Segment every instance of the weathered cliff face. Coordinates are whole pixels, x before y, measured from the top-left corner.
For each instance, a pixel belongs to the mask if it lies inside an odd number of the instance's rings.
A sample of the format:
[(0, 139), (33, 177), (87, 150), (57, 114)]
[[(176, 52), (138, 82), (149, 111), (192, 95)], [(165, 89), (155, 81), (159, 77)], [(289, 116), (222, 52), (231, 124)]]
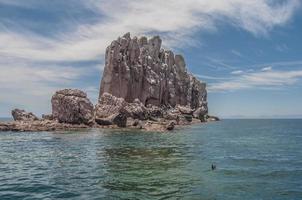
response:
[(161, 49), (162, 41), (160, 37), (156, 36), (150, 39), (143, 37), (139, 38), (135, 37), (131, 38), (129, 33), (128, 33), (114, 41), (107, 48), (105, 58), (106, 61), (100, 88), (100, 92), (99, 99), (105, 93), (109, 93), (116, 97), (122, 98), (129, 102), (134, 102), (135, 99), (139, 99), (146, 107), (149, 104), (158, 106), (175, 107), (177, 104), (189, 107), (195, 110), (201, 107), (207, 114), (207, 97), (206, 84), (199, 81), (194, 76), (187, 72), (185, 61), (181, 55), (174, 55), (172, 51)]

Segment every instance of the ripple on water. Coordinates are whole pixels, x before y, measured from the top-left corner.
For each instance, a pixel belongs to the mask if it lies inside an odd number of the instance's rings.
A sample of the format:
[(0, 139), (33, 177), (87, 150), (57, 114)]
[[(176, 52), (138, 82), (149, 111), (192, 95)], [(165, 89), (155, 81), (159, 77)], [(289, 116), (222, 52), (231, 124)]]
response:
[[(302, 121), (242, 120), (227, 120), (220, 122), (194, 126), (169, 133), (153, 133), (112, 130), (91, 130), (82, 132), (54, 133), (0, 133), (0, 199), (109, 199), (236, 199), (302, 199), (302, 154), (301, 137)], [(212, 171), (210, 167), (212, 163), (216, 163), (217, 169)]]

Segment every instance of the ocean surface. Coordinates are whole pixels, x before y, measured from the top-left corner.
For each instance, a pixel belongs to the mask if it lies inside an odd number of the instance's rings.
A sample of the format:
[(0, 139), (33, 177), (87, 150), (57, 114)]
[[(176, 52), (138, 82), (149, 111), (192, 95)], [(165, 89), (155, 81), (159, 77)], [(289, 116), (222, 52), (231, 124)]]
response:
[[(196, 125), (167, 133), (152, 133), (136, 131), (102, 130), (92, 130), (73, 132), (51, 132), (25, 133), (5, 132), (0, 133), (0, 200), (37, 199), (168, 199), (208, 200), (213, 199), (268, 200), (302, 199), (302, 120), (294, 120), (224, 120), (219, 122)], [(215, 171), (210, 170), (212, 162), (218, 167)]]

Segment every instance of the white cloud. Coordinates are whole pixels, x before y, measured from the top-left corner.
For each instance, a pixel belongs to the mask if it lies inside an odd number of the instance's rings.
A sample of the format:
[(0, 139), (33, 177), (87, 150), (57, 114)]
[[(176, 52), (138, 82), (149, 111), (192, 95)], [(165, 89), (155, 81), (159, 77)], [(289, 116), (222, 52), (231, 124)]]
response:
[[(0, 66), (0, 103), (6, 105), (10, 106), (2, 109), (6, 113), (1, 114), (5, 116), (9, 115), (11, 109), (18, 107), (34, 111), (40, 114), (50, 111), (50, 99), (56, 90), (64, 88), (74, 88), (74, 82), (81, 82), (80, 79), (92, 73), (94, 69), (83, 68), (77, 68), (69, 66), (51, 65), (50, 64), (41, 66), (31, 65), (34, 63), (18, 62), (14, 61), (13, 63), (0, 61)], [(86, 91), (90, 94), (91, 90)]]
[(224, 62), (226, 61), (214, 58), (208, 57), (210, 58), (206, 58), (212, 63), (211, 65), (215, 68), (220, 69), (218, 68), (223, 69), (229, 69), (234, 70), (235, 68), (235, 67)]
[(242, 70), (234, 70), (236, 71), (232, 71), (231, 74), (236, 75), (244, 73)]
[(105, 47), (105, 43), (104, 39), (89, 38), (85, 38), (84, 32), (79, 31), (78, 33), (69, 35), (64, 35), (59, 39), (52, 39), (26, 33), (21, 34), (12, 32), (4, 32), (0, 33), (0, 56), (4, 58), (10, 58), (25, 59), (31, 61), (39, 62), (58, 61), (84, 61), (97, 59), (101, 60), (103, 58), (101, 56), (103, 52)]
[(1, 70), (0, 77), (0, 81), (1, 87), (8, 86), (12, 84), (19, 84), (21, 85), (30, 81), (33, 82), (44, 82), (63, 83), (67, 83), (79, 77), (84, 73), (84, 69), (78, 69), (71, 67), (54, 66), (40, 67), (34, 67), (22, 64), (11, 66), (7, 68), (2, 65), (0, 66)]
[(291, 61), (286, 61), (276, 62), (266, 63), (259, 65), (255, 65), (251, 67), (262, 67), (264, 68), (268, 66), (281, 67), (296, 67), (296, 66), (300, 67), (302, 64), (302, 60), (295, 60)]
[[(197, 41), (192, 39), (192, 35), (197, 31), (213, 30), (217, 29), (217, 22), (224, 21), (248, 31), (256, 35), (261, 35), (266, 34), (276, 26), (280, 26), (288, 22), (299, 5), (299, 0), (289, 0), (281, 4), (273, 4), (271, 0), (256, 0), (252, 1), (240, 0), (172, 0), (155, 0), (151, 1), (143, 0), (139, 1), (135, 0), (116, 0), (106, 1), (84, 0), (83, 4), (104, 16), (101, 21), (95, 24), (73, 24), (77, 27), (74, 32), (57, 35), (57, 38), (47, 38), (36, 35), (25, 30), (19, 33), (9, 31), (0, 33), (0, 55), (25, 58), (32, 60), (45, 61), (78, 61), (96, 59), (102, 59), (106, 46), (114, 39), (124, 33), (130, 31), (133, 35), (151, 34), (152, 32), (161, 33), (166, 40), (164, 44), (170, 47), (175, 47), (180, 45), (193, 44)], [(26, 4), (13, 1), (10, 3), (26, 6)]]
[(272, 66), (269, 66), (262, 68), (261, 71), (271, 71), (272, 70)]
[(215, 83), (209, 86), (209, 90), (212, 91), (231, 91), (243, 89), (249, 89), (253, 88), (262, 89), (271, 88), (269, 89), (279, 88), (284, 86), (291, 85), (299, 81), (299, 78), (302, 78), (302, 70), (282, 71), (267, 70), (267, 71), (254, 72), (242, 74), (242, 75), (233, 79), (229, 81), (227, 81)]

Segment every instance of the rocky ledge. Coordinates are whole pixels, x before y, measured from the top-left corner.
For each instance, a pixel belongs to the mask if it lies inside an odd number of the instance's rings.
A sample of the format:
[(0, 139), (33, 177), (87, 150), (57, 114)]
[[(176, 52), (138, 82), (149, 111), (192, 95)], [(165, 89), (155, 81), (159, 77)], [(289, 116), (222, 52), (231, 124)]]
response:
[(191, 74), (187, 72), (185, 61), (181, 55), (175, 55), (172, 51), (161, 48), (162, 39), (158, 36), (148, 39), (144, 37), (139, 38), (135, 37), (131, 38), (129, 32), (123, 36), (112, 42), (106, 49), (105, 61), (105, 66), (101, 82), (98, 103), (94, 106), (88, 98), (85, 92), (77, 89), (65, 89), (57, 91), (52, 97), (51, 101), (52, 107), (52, 114), (47, 115), (43, 115), (41, 119), (36, 116), (32, 113), (17, 109), (11, 111), (15, 122), (0, 123), (0, 131), (42, 131), (71, 130), (87, 128), (127, 128), (140, 129), (150, 131), (169, 131), (174, 129), (175, 127), (210, 121), (215, 121), (220, 120), (216, 117), (212, 117), (208, 115), (207, 97), (206, 84), (200, 81)]

